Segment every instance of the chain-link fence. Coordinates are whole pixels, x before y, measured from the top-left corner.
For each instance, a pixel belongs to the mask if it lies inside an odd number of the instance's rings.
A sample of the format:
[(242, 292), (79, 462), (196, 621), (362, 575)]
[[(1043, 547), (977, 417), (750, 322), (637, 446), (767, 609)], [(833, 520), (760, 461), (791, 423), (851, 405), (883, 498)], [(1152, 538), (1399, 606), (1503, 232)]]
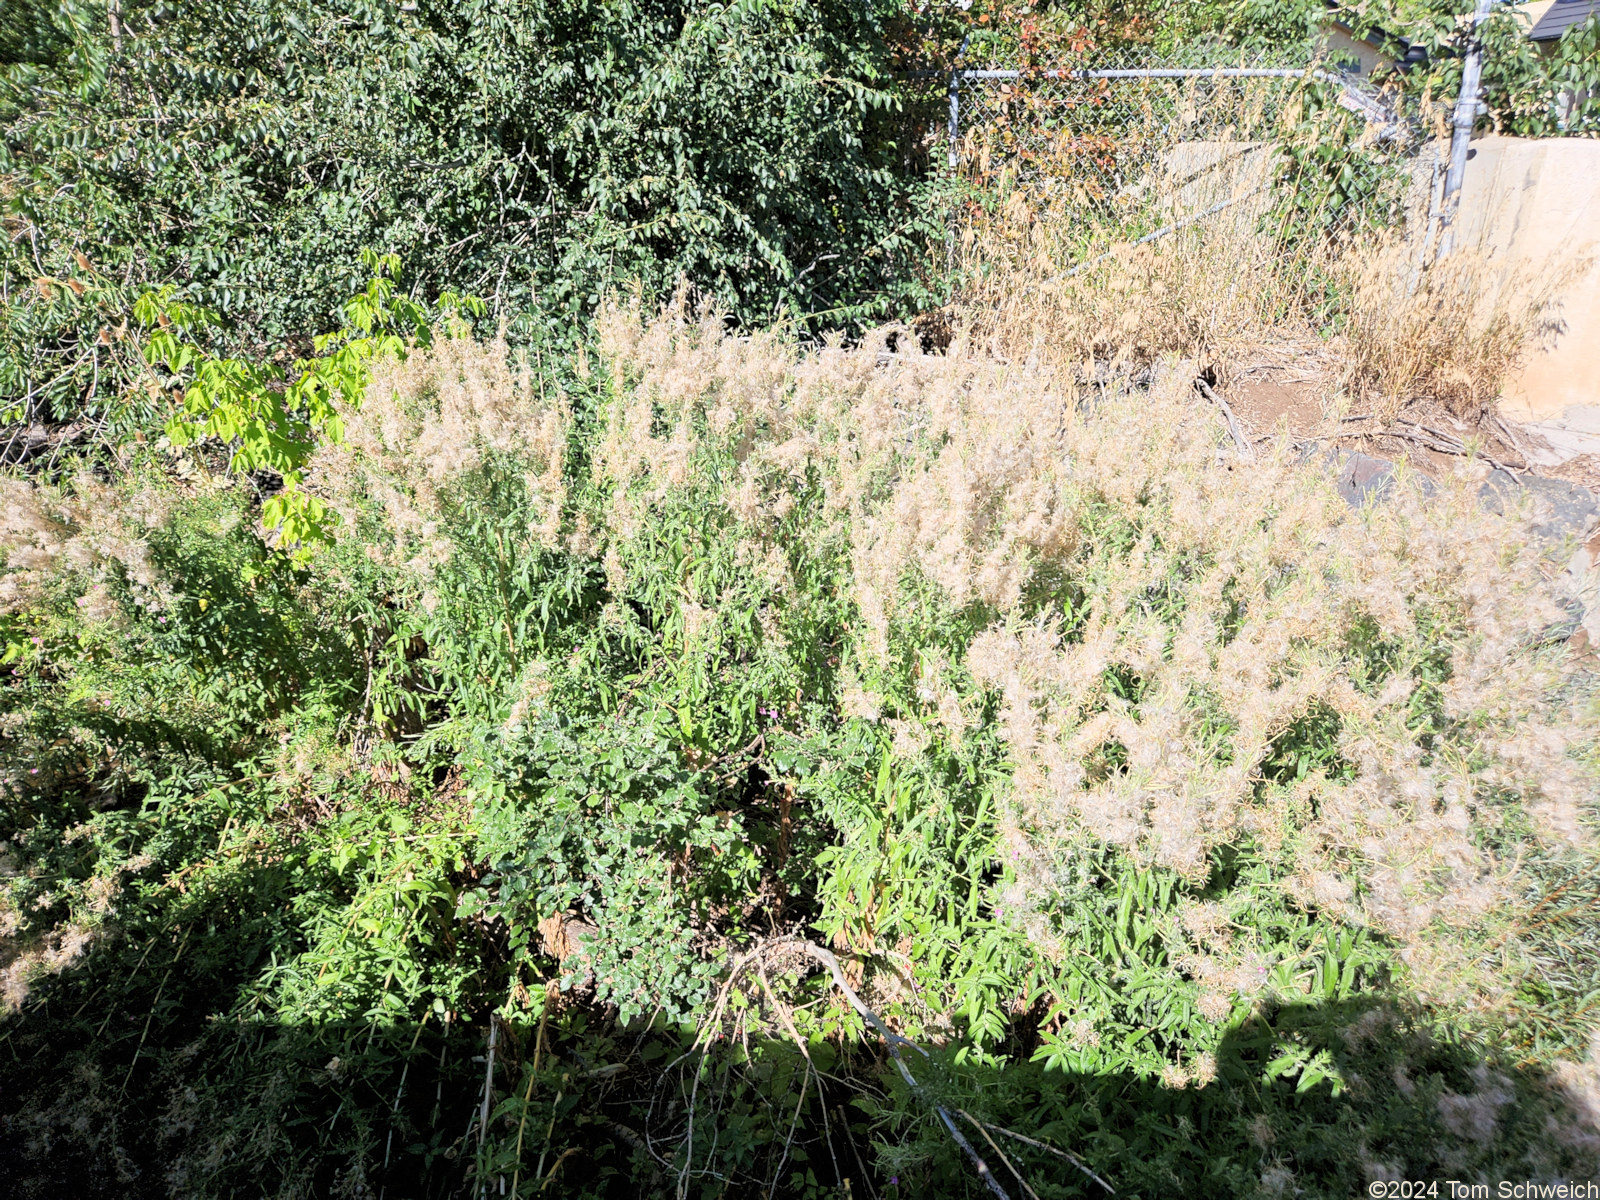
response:
[(1244, 228), (1272, 237), (1289, 259), (1326, 254), (1378, 230), (1401, 231), (1425, 257), (1435, 233), (1441, 175), (1439, 150), (1416, 112), (1336, 70), (1259, 60), (1230, 63), (1108, 61), (1058, 69), (965, 69), (949, 76), (949, 165), (987, 190), (1051, 216), (1051, 255), (1068, 274), (1101, 260), (1116, 247), (1153, 241), (1194, 226)]

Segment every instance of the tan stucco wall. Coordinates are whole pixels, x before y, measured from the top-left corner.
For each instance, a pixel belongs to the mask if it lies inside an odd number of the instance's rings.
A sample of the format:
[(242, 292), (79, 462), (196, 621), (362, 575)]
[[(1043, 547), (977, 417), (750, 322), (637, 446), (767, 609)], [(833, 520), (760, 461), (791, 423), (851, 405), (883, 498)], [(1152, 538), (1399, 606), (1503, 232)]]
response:
[(1331, 28), (1324, 35), (1323, 48), (1333, 59), (1342, 65), (1355, 61), (1355, 74), (1362, 78), (1367, 78), (1379, 64), (1392, 61), (1393, 55), (1385, 56), (1379, 48), (1369, 41), (1358, 39), (1343, 29)]
[(1554, 4), (1556, 0), (1532, 0), (1532, 2), (1517, 5), (1514, 10), (1525, 30), (1531, 30)]
[[(1462, 191), (1456, 245), (1481, 252), (1497, 275), (1506, 282), (1532, 274), (1547, 280), (1588, 260), (1556, 293), (1553, 315), (1561, 325), (1548, 346), (1532, 351), (1506, 384), (1501, 405), (1503, 413), (1518, 420), (1564, 422), (1571, 409), (1600, 406), (1600, 139), (1522, 139), (1488, 136), (1474, 140)], [(1593, 415), (1572, 413), (1573, 420), (1600, 435), (1600, 423)]]

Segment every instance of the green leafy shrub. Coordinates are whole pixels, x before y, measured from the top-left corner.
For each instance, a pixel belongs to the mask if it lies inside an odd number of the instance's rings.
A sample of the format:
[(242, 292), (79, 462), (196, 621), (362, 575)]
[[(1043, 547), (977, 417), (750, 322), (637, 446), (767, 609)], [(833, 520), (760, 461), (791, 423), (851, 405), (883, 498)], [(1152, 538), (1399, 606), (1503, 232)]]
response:
[[(1525, 5), (1495, 5), (1476, 32), (1482, 48), (1483, 125), (1496, 131), (1524, 137), (1592, 136), (1597, 132), (1596, 84), (1600, 82), (1600, 20), (1590, 19), (1569, 27), (1553, 45), (1542, 46), (1527, 38), (1533, 21)], [(1458, 99), (1473, 6), (1449, 0), (1368, 0), (1346, 6), (1343, 16), (1354, 28), (1375, 33), (1379, 41), (1388, 41), (1398, 56), (1397, 35), (1427, 54), (1421, 69), (1404, 68), (1387, 79), (1420, 103), (1421, 117), (1447, 139), (1449, 111)]]
[(122, 374), (117, 335), (137, 294), (166, 286), (225, 319), (221, 356), (300, 357), (295, 339), (333, 322), (330, 300), (362, 285), (362, 247), (394, 253), (428, 296), (452, 289), (488, 297), (498, 320), (519, 316), (519, 332), (565, 328), (612, 286), (638, 279), (665, 292), (684, 274), (745, 320), (783, 313), (833, 326), (881, 311), (911, 284), (900, 268), (936, 232), (911, 198), (917, 182), (884, 44), (898, 9), (833, 3), (705, 5), (482, 2), (405, 5), (140, 0), (110, 9), (64, 0), (19, 10), (27, 45), (0, 65), (0, 196), (5, 211), (0, 312), (0, 398), (24, 420), (115, 419)]

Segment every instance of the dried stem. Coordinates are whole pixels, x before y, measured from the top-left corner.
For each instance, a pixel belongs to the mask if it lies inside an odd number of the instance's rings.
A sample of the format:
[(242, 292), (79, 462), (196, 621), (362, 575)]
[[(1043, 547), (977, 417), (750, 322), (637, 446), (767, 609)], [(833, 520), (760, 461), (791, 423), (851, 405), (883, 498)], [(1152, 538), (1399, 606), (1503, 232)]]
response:
[(1019, 1133), (993, 1124), (987, 1124), (988, 1128), (995, 1132), (1056, 1155), (1069, 1161), (1110, 1194), (1115, 1194), (1115, 1189), (1089, 1168), (1076, 1156), (1069, 1152)]
[(1218, 406), (1223, 415), (1228, 429), (1241, 455), (1248, 458), (1254, 457), (1249, 441), (1245, 438), (1233, 413), (1226, 401), (1207, 384), (1205, 380), (1197, 378), (1195, 382), (1197, 388), (1209, 399)]
[(958, 1108), (956, 1112), (977, 1129), (1019, 1183), (1031, 1200), (1040, 1200), (1038, 1195), (995, 1141), (983, 1124), (964, 1110)]
[[(912, 1074), (901, 1053), (901, 1046), (909, 1047), (926, 1057), (928, 1053), (914, 1043), (891, 1030), (877, 1013), (867, 1006), (847, 980), (837, 956), (827, 949), (802, 939), (782, 938), (760, 942), (736, 962), (721, 990), (711, 1018), (696, 1040), (695, 1049), (709, 1045), (732, 989), (740, 975), (753, 964), (758, 965), (758, 974), (770, 997), (772, 992), (765, 974), (765, 961), (775, 950), (798, 949), (825, 967), (847, 1002), (878, 1034), (888, 1048), (899, 1073), (913, 1093), (926, 1098), (927, 1094)], [(982, 1157), (956, 1126), (948, 1110), (936, 1101), (932, 1107), (954, 1142), (962, 1150), (989, 1191), (1000, 1200), (1011, 1200), (1009, 1195)], [(782, 1005), (773, 998), (782, 1022), (809, 1062), (809, 1054)], [(689, 1136), (692, 1140), (694, 1102), (700, 1076), (697, 1069), (695, 1089), (691, 1091)], [(687, 1158), (678, 1178), (680, 1195), (684, 1193), (689, 1167)]]

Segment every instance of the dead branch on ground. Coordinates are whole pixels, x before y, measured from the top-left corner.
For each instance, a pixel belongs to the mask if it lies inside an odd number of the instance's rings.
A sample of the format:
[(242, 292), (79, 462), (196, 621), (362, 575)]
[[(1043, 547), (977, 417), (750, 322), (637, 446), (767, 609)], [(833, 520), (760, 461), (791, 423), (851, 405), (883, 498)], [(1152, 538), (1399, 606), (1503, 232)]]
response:
[(1250, 443), (1244, 436), (1229, 405), (1204, 379), (1196, 378), (1195, 385), (1205, 396), (1218, 406), (1225, 420), (1228, 430), (1241, 454), (1249, 459), (1254, 457)]

